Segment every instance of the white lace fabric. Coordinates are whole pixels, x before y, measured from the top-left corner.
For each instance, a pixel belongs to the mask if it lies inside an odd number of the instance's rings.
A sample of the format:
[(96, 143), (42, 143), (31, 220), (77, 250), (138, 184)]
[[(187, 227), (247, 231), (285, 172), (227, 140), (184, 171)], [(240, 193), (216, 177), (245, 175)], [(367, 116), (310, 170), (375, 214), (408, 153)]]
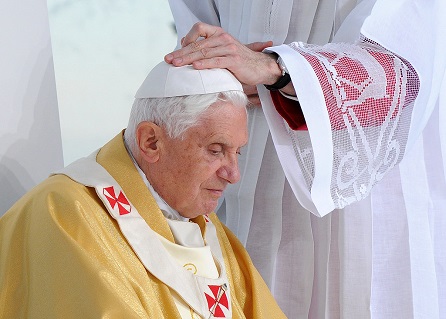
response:
[[(408, 62), (363, 37), (360, 46), (342, 43), (328, 44), (321, 47), (302, 43), (292, 43), (290, 47), (303, 56), (313, 69), (322, 89), (325, 105), (318, 106), (312, 105), (306, 106), (310, 108), (319, 107), (327, 109), (331, 127), (331, 137), (333, 146), (332, 163), (333, 169), (331, 179), (330, 192), (335, 208), (342, 208), (369, 195), (372, 188), (391, 169), (400, 162), (403, 157), (407, 140), (414, 100), (418, 92), (419, 82), (416, 72)], [(309, 192), (313, 186), (313, 181), (316, 173), (313, 146), (307, 133), (294, 131), (285, 125), (289, 137), (292, 141), (296, 159), (301, 169)]]

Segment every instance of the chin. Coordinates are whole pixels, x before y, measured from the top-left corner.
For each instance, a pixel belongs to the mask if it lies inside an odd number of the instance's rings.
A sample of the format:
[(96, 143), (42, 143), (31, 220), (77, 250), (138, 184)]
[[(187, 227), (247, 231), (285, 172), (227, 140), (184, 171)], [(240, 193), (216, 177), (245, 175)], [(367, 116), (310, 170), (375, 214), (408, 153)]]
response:
[(196, 205), (198, 206), (194, 208), (193, 209), (191, 205), (190, 208), (187, 213), (181, 215), (184, 217), (189, 218), (194, 218), (198, 216), (203, 215), (209, 214), (214, 212), (218, 204), (218, 201), (217, 201), (211, 200), (213, 201), (208, 201), (200, 205)]
[(216, 209), (218, 205), (218, 201), (216, 201), (216, 202), (212, 204), (207, 214), (213, 213)]
[(200, 215), (204, 215), (209, 214), (214, 212), (217, 206), (217, 203), (211, 205), (207, 205), (200, 211), (204, 212), (199, 214)]

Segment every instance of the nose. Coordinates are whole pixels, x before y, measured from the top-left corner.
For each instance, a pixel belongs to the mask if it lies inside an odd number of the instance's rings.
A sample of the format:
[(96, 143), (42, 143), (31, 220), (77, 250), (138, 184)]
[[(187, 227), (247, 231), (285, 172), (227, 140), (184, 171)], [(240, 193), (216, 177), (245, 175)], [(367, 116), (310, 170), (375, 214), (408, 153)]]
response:
[(225, 179), (228, 183), (233, 184), (239, 181), (240, 179), (240, 173), (238, 165), (238, 159), (237, 154), (228, 154), (225, 158), (225, 159), (220, 168), (218, 169), (217, 174), (219, 177)]

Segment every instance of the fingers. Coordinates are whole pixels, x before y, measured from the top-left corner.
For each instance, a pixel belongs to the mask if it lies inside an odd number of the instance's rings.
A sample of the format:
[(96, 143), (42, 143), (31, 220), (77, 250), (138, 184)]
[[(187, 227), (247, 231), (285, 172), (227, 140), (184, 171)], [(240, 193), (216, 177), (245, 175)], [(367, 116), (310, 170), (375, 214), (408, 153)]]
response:
[(192, 62), (207, 58), (209, 49), (202, 47), (201, 41), (193, 42), (187, 46), (180, 49), (176, 51), (172, 52), (164, 57), (165, 62), (170, 63), (176, 66), (180, 66), (193, 63)]
[[(200, 68), (208, 68), (215, 67), (224, 68), (228, 66), (228, 62), (227, 58), (237, 59), (237, 56), (242, 49), (248, 50), (231, 36), (226, 33), (220, 33), (212, 36), (212, 37), (200, 40), (190, 43), (186, 46), (165, 56), (165, 61), (176, 66), (181, 66), (191, 64)], [(186, 39), (182, 42), (185, 43)]]
[[(270, 76), (271, 63), (280, 71), (274, 59), (261, 52), (264, 48), (273, 44), (270, 42), (259, 42), (253, 43), (248, 46), (243, 45), (229, 34), (225, 32), (222, 28), (201, 23), (196, 23), (189, 33), (182, 40), (182, 48), (165, 56), (165, 61), (176, 66), (182, 66), (192, 64), (195, 69), (221, 68), (228, 69), (241, 83), (250, 84), (252, 85), (271, 82)], [(251, 46), (254, 50), (250, 49)]]
[(185, 65), (201, 59), (206, 58), (208, 50), (218, 45), (215, 40), (220, 34), (224, 33), (223, 29), (219, 27), (210, 25), (201, 22), (197, 22), (191, 29), (186, 36), (181, 39), (182, 48), (165, 56), (164, 59), (167, 63), (171, 63), (177, 66)]
[(265, 48), (270, 47), (274, 44), (273, 43), (272, 41), (269, 41), (265, 42), (254, 42), (246, 45), (249, 49), (254, 51), (259, 52), (263, 51)]
[(224, 48), (205, 48), (199, 43), (203, 41), (199, 41), (191, 44), (184, 48), (167, 55), (165, 58), (165, 61), (172, 64), (176, 66), (181, 66), (191, 64), (195, 66), (200, 69), (205, 68), (217, 67), (221, 67), (221, 61), (226, 55)]
[(183, 47), (187, 46), (192, 43), (197, 41), (200, 37), (206, 39), (223, 32), (223, 29), (219, 27), (207, 24), (200, 22), (196, 22), (186, 36), (183, 38), (182, 43), (181, 43)]
[(261, 105), (260, 99), (258, 95), (257, 87), (254, 85), (249, 85), (243, 84), (243, 90), (246, 95), (247, 95), (249, 103), (252, 106), (260, 107)]

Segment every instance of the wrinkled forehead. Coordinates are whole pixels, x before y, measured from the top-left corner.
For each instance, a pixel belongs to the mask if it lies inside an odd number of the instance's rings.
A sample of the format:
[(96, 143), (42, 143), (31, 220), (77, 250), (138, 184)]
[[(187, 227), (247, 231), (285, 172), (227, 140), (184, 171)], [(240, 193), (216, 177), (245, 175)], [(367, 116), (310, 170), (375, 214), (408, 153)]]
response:
[(191, 127), (188, 131), (195, 132), (200, 132), (202, 137), (206, 138), (219, 136), (227, 139), (227, 143), (236, 145), (245, 143), (243, 140), (245, 135), (247, 140), (247, 112), (245, 107), (240, 105), (236, 105), (230, 102), (222, 101), (217, 101), (210, 106), (205, 112), (201, 114), (195, 126)]

